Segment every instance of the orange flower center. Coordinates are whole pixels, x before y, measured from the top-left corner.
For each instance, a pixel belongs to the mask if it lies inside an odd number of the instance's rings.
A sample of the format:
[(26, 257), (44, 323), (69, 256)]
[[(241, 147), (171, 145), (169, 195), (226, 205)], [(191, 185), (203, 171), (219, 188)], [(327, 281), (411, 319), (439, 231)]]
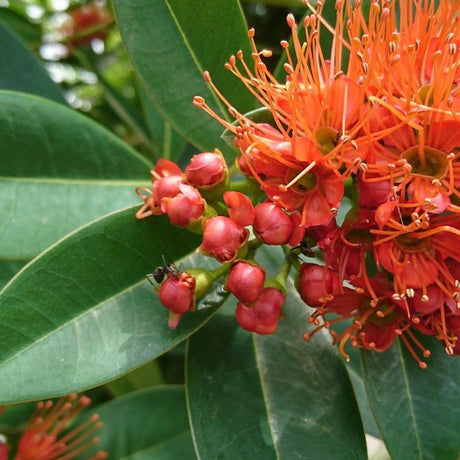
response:
[(400, 156), (407, 161), (412, 167), (412, 175), (432, 178), (441, 179), (445, 177), (447, 173), (449, 164), (446, 153), (434, 148), (424, 146), (420, 151), (420, 146), (416, 145), (408, 149)]

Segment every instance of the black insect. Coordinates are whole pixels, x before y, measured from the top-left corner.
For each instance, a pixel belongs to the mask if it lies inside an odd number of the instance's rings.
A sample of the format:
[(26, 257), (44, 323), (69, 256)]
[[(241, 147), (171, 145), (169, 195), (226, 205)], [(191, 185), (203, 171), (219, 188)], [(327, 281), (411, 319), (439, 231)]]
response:
[(171, 262), (167, 263), (165, 261), (163, 257), (164, 265), (157, 267), (151, 274), (147, 274), (146, 277), (152, 285), (151, 277), (158, 283), (161, 283), (167, 275), (171, 276), (176, 279), (179, 279), (181, 273), (179, 269), (175, 265), (175, 264)]
[(302, 254), (308, 257), (315, 257), (316, 254), (315, 253), (313, 249), (309, 247), (308, 243), (304, 240), (302, 240), (298, 246), (292, 248), (291, 251), (293, 251), (297, 249), (299, 249)]

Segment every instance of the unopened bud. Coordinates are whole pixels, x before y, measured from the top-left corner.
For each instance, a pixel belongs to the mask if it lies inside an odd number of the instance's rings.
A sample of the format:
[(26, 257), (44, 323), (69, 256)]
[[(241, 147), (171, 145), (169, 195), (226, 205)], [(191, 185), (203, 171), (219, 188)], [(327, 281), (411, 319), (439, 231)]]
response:
[(340, 288), (340, 283), (338, 275), (327, 267), (314, 264), (304, 263), (299, 269), (298, 276), (296, 282), (297, 288), (301, 298), (308, 305), (312, 307), (317, 307), (321, 306), (323, 302), (322, 299)]
[(222, 216), (216, 216), (206, 220), (204, 225), (203, 238), (201, 249), (205, 254), (214, 257), (221, 263), (227, 263), (232, 261), (236, 256), (238, 251), (248, 238), (249, 234), (248, 230), (243, 228), (230, 218)]
[(222, 155), (218, 150), (215, 153), (207, 152), (194, 155), (185, 170), (185, 175), (188, 182), (195, 187), (213, 187), (226, 179), (227, 175), (227, 167), (224, 159)]
[(254, 302), (260, 295), (264, 286), (265, 276), (265, 271), (260, 266), (242, 260), (238, 260), (232, 264), (227, 282), (225, 288), (238, 298), (242, 302), (248, 304)]
[(253, 226), (254, 230), (264, 243), (270, 245), (280, 245), (285, 244), (289, 241), (293, 228), (293, 223), (289, 215), (284, 212), (282, 208), (271, 202), (265, 202), (255, 206), (255, 214)]
[(285, 300), (285, 295), (277, 289), (271, 288), (264, 288), (261, 294), (255, 302), (253, 306), (249, 307), (242, 303), (238, 303), (235, 314), (236, 319), (240, 326), (245, 329), (260, 334), (271, 334), (275, 332), (278, 326), (278, 320), (280, 316), (281, 308)]

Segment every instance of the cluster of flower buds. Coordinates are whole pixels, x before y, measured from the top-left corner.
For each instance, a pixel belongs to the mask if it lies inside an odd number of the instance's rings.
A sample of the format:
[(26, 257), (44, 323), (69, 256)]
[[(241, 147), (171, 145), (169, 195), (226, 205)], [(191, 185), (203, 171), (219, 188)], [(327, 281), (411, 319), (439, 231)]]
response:
[[(75, 458), (99, 442), (99, 438), (91, 436), (103, 425), (97, 414), (92, 415), (88, 420), (81, 425), (69, 431), (67, 430), (80, 412), (89, 405), (91, 401), (88, 397), (72, 394), (55, 401), (41, 401), (37, 403), (36, 410), (31, 416), (19, 440), (13, 460), (54, 460)], [(8, 460), (10, 451), (6, 439), (0, 434), (0, 460)], [(107, 458), (107, 452), (99, 451), (87, 460), (101, 460)], [(67, 433), (62, 434), (63, 430)]]
[[(256, 250), (261, 244), (278, 245), (292, 244), (297, 245), (303, 238), (298, 213), (287, 213), (279, 206), (270, 201), (254, 204), (249, 196), (239, 191), (231, 190), (228, 167), (221, 153), (217, 151), (195, 154), (183, 172), (175, 163), (163, 159), (158, 161), (152, 172), (152, 188), (139, 187), (136, 192), (145, 202), (135, 216), (140, 219), (153, 215), (166, 214), (174, 225), (187, 228), (194, 232), (202, 234), (202, 242), (198, 251), (203, 255), (212, 257), (223, 265), (213, 271), (196, 268), (183, 272), (171, 263), (158, 267), (148, 278), (153, 277), (159, 284), (157, 289), (161, 303), (169, 310), (169, 328), (176, 328), (182, 315), (186, 312), (195, 310), (196, 301), (206, 294), (216, 279), (226, 275), (225, 289), (234, 295), (238, 300), (235, 316), (239, 324), (245, 329), (263, 334), (273, 333), (277, 328), (282, 306), (285, 299), (285, 283), (292, 261), (287, 263), (276, 278), (266, 280), (264, 269), (253, 260)], [(250, 240), (250, 232), (251, 227), (255, 237)], [(249, 186), (245, 181), (240, 187)]]
[[(285, 79), (279, 82), (263, 62), (272, 53), (257, 48), (253, 28), (247, 33), (252, 44), (253, 71), (240, 50), (225, 65), (261, 103), (272, 123), (260, 123), (250, 114), (239, 113), (218, 90), (207, 71), (203, 77), (221, 99), (235, 120), (232, 124), (221, 117), (198, 95), (193, 103), (220, 122), (233, 136), (238, 153), (235, 170), (246, 178), (246, 187), (232, 183), (234, 169), (221, 165), (222, 174), (207, 172), (218, 164), (208, 154), (196, 155), (183, 175), (177, 167), (160, 162), (155, 169), (152, 190), (147, 190), (138, 217), (166, 212), (175, 225), (194, 226), (198, 219), (204, 236), (200, 251), (229, 266), (225, 287), (240, 300), (235, 317), (244, 328), (261, 333), (274, 332), (284, 298), (284, 276), (277, 277), (278, 289), (264, 279), (264, 272), (253, 260), (257, 244), (283, 245), (287, 262), (297, 271), (296, 284), (302, 299), (315, 310), (308, 320), (316, 327), (305, 336), (306, 341), (322, 328), (328, 328), (346, 359), (345, 344), (384, 352), (399, 336), (422, 368), (427, 367), (418, 354), (430, 356), (413, 331), (439, 338), (449, 355), (460, 354), (460, 22), (458, 16), (460, 1), (372, 0), (367, 12), (362, 9), (365, 2), (346, 0), (336, 2), (337, 21), (334, 29), (321, 15), (322, 2), (304, 2), (311, 11), (302, 22), (306, 39), (302, 44), (295, 18), (288, 14), (287, 22), (292, 31), (292, 44), (281, 42), (286, 54)], [(324, 24), (333, 35), (329, 58), (323, 54), (320, 41)], [(324, 265), (307, 264), (292, 258), (293, 249), (300, 258), (318, 254)], [(344, 202), (351, 203), (351, 210), (338, 222), (337, 211)], [(170, 206), (176, 196), (181, 196), (180, 220)], [(351, 324), (341, 333), (334, 331), (334, 324), (347, 319)], [(250, 225), (256, 238), (248, 242)], [(213, 194), (209, 193), (218, 184), (224, 184)], [(202, 157), (209, 165), (200, 166)]]

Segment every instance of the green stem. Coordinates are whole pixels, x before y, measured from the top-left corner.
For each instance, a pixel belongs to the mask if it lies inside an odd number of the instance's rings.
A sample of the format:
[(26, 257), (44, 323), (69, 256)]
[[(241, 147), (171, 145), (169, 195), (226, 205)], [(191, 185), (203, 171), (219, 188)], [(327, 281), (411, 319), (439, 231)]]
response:
[(229, 190), (241, 192), (246, 194), (250, 191), (249, 190), (248, 184), (246, 180), (243, 180), (239, 181), (231, 182), (230, 185)]
[(287, 279), (290, 273), (292, 266), (292, 259), (291, 255), (290, 255), (286, 257), (284, 262), (278, 274), (275, 278), (275, 280), (279, 282), (282, 286), (285, 286), (286, 282)]
[(214, 282), (216, 280), (228, 272), (229, 268), (230, 268), (231, 264), (223, 264), (213, 270), (208, 272), (208, 273), (212, 278)]

